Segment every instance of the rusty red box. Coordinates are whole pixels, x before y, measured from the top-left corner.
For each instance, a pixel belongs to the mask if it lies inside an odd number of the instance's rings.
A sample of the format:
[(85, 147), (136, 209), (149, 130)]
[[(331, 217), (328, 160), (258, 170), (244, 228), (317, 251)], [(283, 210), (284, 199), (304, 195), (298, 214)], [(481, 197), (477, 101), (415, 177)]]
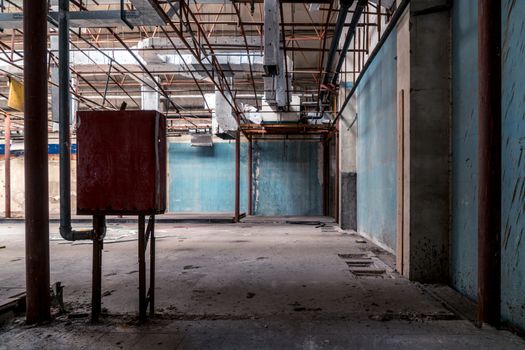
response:
[(87, 111), (78, 113), (77, 140), (77, 213), (81, 215), (118, 215), (159, 214), (164, 212), (166, 208), (166, 123), (165, 116), (155, 111)]

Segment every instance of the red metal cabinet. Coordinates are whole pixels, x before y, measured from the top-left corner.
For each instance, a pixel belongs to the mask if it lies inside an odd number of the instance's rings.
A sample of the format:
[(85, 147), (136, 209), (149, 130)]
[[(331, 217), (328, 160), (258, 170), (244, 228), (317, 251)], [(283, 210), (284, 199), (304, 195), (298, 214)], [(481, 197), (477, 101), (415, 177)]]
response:
[(155, 111), (87, 111), (78, 113), (77, 144), (77, 213), (81, 215), (110, 214), (131, 215), (164, 213), (166, 205), (166, 117)]

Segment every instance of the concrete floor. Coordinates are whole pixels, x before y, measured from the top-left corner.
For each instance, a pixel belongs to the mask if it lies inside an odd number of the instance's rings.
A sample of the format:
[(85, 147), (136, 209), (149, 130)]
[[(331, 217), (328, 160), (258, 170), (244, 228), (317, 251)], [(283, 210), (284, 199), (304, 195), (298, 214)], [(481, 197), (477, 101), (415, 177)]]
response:
[[(258, 219), (242, 224), (192, 224), (180, 225), (165, 223), (157, 224), (157, 317), (141, 327), (137, 325), (138, 291), (136, 225), (126, 223), (109, 225), (107, 239), (104, 249), (103, 290), (103, 306), (105, 314), (100, 325), (90, 325), (88, 321), (91, 275), (91, 243), (69, 243), (59, 239), (56, 225), (51, 226), (51, 283), (59, 281), (63, 284), (67, 313), (59, 315), (49, 324), (37, 327), (24, 326), (21, 316), (0, 328), (0, 349), (204, 349), (390, 349), (525, 349), (525, 341), (506, 331), (498, 331), (489, 327), (479, 329), (448, 310), (420, 287), (398, 276), (391, 268), (394, 260), (392, 256), (355, 235), (342, 232), (329, 225), (323, 226), (277, 223)], [(19, 223), (1, 223), (0, 230), (0, 259), (0, 300), (24, 290), (24, 226)], [(358, 257), (370, 258), (375, 272), (360, 276), (351, 274), (349, 263)]]

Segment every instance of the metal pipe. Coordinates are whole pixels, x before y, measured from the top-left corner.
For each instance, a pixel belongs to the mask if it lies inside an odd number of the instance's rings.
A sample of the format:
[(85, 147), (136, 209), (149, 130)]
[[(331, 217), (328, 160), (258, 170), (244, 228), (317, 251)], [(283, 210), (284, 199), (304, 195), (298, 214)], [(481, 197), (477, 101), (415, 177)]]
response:
[(236, 133), (235, 148), (235, 222), (240, 222), (240, 129), (238, 129)]
[[(320, 48), (319, 49), (323, 52), (325, 51), (326, 47), (326, 40), (327, 36), (328, 26), (330, 22), (333, 6), (334, 1), (332, 0), (330, 2), (330, 6), (329, 6), (322, 36), (322, 43)], [(318, 97), (321, 93), (321, 88), (323, 81), (323, 69), (324, 55), (320, 55), (319, 66), (319, 73), (318, 80), (319, 78), (319, 83), (317, 87), (318, 91), (317, 92)], [(321, 107), (322, 106), (318, 106), (318, 111), (320, 111)]]
[(252, 205), (253, 207), (252, 199), (253, 191), (252, 187), (253, 183), (252, 182), (253, 152), (253, 146), (252, 137), (249, 138), (248, 149), (248, 215), (253, 215), (253, 210)]
[(5, 130), (4, 128), (5, 136), (5, 150), (4, 154), (5, 164), (5, 217), (10, 219), (11, 215), (11, 189), (10, 180), (11, 176), (10, 165), (10, 143), (11, 125), (10, 116), (7, 112), (5, 115)]
[(410, 2), (410, 0), (403, 0), (393, 15), (388, 25), (376, 46), (368, 58), (353, 86), (340, 108), (338, 113), (334, 119), (331, 124), (331, 129), (340, 117), (352, 97), (356, 91), (358, 86), (364, 75), (377, 55), (388, 38), (390, 34), (396, 26), (399, 20)]
[[(279, 2), (280, 10), (281, 34), (284, 59), (285, 73), (284, 71), (286, 78), (286, 110), (289, 110), (290, 106), (290, 91), (289, 80), (288, 61), (286, 47), (286, 34), (284, 24), (283, 26), (284, 17), (283, 2), (281, 1)], [(247, 52), (249, 52), (248, 49)]]
[(501, 286), (500, 265), (501, 267), (500, 247), (501, 213), (501, 72), (501, 5), (499, 1), (491, 0), (478, 0), (478, 103), (479, 108), (478, 125), (478, 171), (479, 175), (478, 194), (478, 322), (496, 325), (500, 322)]
[(346, 58), (346, 54), (349, 48), (351, 42), (355, 35), (355, 33), (358, 23), (367, 3), (367, 0), (360, 0), (357, 4), (354, 14), (352, 18), (350, 26), (348, 30), (342, 50), (340, 54), (337, 66), (334, 75), (332, 76), (331, 83), (335, 85), (337, 82), (338, 76), (340, 73), (344, 62)]
[[(342, 33), (346, 19), (347, 14), (349, 9), (353, 4), (354, 0), (340, 0), (341, 7), (339, 11), (333, 36), (331, 42), (331, 46), (327, 58), (325, 67), (325, 71), (323, 79), (323, 84), (326, 85), (331, 79), (333, 60), (334, 62), (336, 52), (339, 46), (339, 43)], [(364, 1), (365, 2), (367, 0), (360, 0), (360, 3)], [(344, 51), (340, 54), (344, 56)]]
[(47, 119), (48, 115), (47, 56), (47, 19), (48, 5), (46, 0), (23, 0), (24, 22), (24, 90), (25, 99), (24, 108), (24, 138), (25, 204), (26, 296), (26, 322), (30, 324), (39, 323), (50, 319), (49, 230), (48, 165), (48, 137), (47, 132), (48, 128)]
[(70, 92), (69, 85), (70, 81), (69, 64), (70, 59), (69, 44), (69, 24), (68, 20), (69, 6), (69, 0), (59, 0), (59, 22), (58, 26), (59, 38), (59, 134), (60, 194), (60, 235), (66, 240), (71, 241), (94, 238), (94, 231), (90, 230), (76, 231), (72, 229), (71, 222), (71, 186), (70, 181), (71, 176), (70, 153)]

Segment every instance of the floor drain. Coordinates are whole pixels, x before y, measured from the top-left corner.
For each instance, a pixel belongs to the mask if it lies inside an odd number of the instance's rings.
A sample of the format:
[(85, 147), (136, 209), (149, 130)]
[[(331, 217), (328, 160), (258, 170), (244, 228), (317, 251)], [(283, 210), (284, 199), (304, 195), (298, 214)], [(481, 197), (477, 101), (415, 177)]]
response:
[(379, 278), (383, 278), (386, 272), (386, 270), (385, 269), (370, 267), (352, 267), (354, 268), (350, 268), (350, 272), (357, 277), (366, 277)]
[(345, 261), (348, 266), (352, 268), (353, 267), (368, 267), (372, 265), (373, 263), (374, 262), (370, 259), (350, 259), (352, 260), (347, 260)]
[(348, 267), (350, 272), (354, 277), (359, 278), (384, 278), (388, 275), (386, 269), (380, 260), (372, 256), (372, 257), (365, 253), (342, 253), (337, 256), (344, 260)]
[(338, 254), (338, 257), (345, 260), (350, 259), (360, 259), (369, 257), (366, 255), (368, 254), (360, 253), (340, 253), (342, 254)]

